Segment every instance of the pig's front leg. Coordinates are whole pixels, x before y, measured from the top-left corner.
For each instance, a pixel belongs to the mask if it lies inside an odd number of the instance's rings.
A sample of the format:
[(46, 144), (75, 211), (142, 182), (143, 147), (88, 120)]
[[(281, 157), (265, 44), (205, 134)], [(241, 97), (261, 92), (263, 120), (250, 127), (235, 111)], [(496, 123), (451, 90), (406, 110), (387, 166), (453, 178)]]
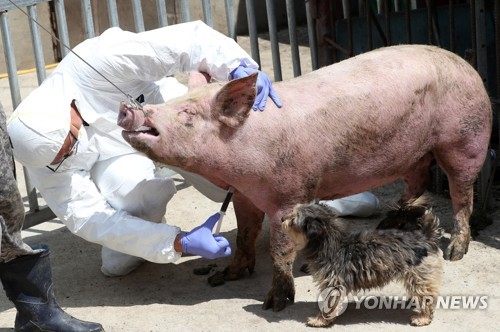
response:
[(233, 203), (237, 220), (237, 235), (236, 252), (232, 262), (224, 271), (224, 278), (227, 280), (235, 280), (242, 277), (246, 269), (252, 274), (255, 266), (256, 248), (256, 240), (261, 231), (264, 217), (264, 212), (260, 211), (252, 202), (238, 192), (236, 192), (233, 197)]
[(287, 236), (282, 232), (281, 221), (274, 220), (270, 220), (270, 245), (273, 264), (273, 278), (271, 290), (268, 293), (263, 305), (263, 309), (267, 309), (271, 308), (275, 311), (280, 311), (285, 308), (288, 300), (294, 302), (295, 291), (292, 271), (293, 265), (296, 255), (293, 244)]

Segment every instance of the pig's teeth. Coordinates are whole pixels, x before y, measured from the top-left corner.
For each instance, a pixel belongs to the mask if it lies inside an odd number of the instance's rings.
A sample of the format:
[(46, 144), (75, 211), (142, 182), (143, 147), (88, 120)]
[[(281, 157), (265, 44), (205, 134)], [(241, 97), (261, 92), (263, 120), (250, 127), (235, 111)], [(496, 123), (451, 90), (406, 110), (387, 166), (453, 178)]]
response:
[(142, 126), (136, 131), (149, 131), (151, 128), (147, 126)]

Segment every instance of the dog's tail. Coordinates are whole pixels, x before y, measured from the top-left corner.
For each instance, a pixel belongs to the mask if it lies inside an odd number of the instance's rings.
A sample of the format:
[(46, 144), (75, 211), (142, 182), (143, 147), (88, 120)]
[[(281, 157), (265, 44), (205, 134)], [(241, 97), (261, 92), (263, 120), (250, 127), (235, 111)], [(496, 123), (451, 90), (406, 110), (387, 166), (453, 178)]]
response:
[(439, 226), (439, 218), (435, 215), (430, 207), (429, 199), (424, 195), (416, 199), (397, 206), (388, 212), (386, 217), (381, 221), (377, 227), (377, 229), (398, 229), (404, 231), (421, 231), (432, 243), (437, 243), (442, 234), (442, 230)]

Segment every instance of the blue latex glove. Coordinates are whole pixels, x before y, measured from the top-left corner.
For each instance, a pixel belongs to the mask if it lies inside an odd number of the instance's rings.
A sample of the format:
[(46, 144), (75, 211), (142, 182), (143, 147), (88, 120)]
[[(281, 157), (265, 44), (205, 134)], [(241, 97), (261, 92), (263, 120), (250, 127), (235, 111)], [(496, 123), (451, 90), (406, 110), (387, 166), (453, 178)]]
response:
[(229, 256), (231, 253), (231, 248), (229, 242), (223, 236), (213, 236), (212, 233), (213, 228), (219, 219), (219, 212), (210, 217), (201, 225), (195, 228), (190, 232), (182, 235), (180, 239), (180, 243), (182, 247), (182, 251), (189, 254), (198, 255), (208, 259), (212, 259)]
[(257, 89), (257, 95), (253, 107), (254, 110), (264, 111), (268, 96), (271, 98), (278, 108), (282, 108), (282, 104), (277, 95), (272, 85), (270, 78), (264, 73), (256, 69), (247, 67), (240, 66), (232, 71), (230, 75), (231, 79), (236, 79), (248, 76), (253, 73), (258, 72), (257, 83), (256, 81)]

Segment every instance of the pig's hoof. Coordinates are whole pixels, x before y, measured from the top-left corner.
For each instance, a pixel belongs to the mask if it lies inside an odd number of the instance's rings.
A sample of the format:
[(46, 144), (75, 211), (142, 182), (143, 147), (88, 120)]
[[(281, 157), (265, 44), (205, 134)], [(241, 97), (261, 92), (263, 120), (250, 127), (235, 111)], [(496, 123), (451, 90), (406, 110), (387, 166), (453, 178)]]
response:
[(241, 279), (244, 275), (247, 268), (250, 275), (254, 272), (255, 264), (255, 258), (251, 259), (249, 259), (243, 260), (247, 263), (236, 264), (238, 265), (232, 264), (224, 269), (224, 277), (226, 281)]
[(273, 285), (272, 289), (269, 292), (262, 306), (264, 310), (271, 308), (276, 312), (283, 310), (286, 306), (289, 299), (292, 304), (294, 301), (295, 291), (293, 283), (293, 277), (291, 285), (283, 279), (284, 283), (277, 286)]
[[(234, 269), (230, 267), (228, 267), (223, 270), (224, 278), (226, 281), (230, 281), (237, 280), (243, 278), (243, 277), (245, 273), (245, 267), (237, 269)], [(250, 274), (253, 272), (253, 268), (251, 271), (248, 267)]]
[(444, 257), (446, 260), (455, 261), (462, 259), (465, 254), (467, 253), (468, 249), (469, 241), (457, 238), (452, 238), (451, 242), (450, 243), (446, 249), (444, 253)]

